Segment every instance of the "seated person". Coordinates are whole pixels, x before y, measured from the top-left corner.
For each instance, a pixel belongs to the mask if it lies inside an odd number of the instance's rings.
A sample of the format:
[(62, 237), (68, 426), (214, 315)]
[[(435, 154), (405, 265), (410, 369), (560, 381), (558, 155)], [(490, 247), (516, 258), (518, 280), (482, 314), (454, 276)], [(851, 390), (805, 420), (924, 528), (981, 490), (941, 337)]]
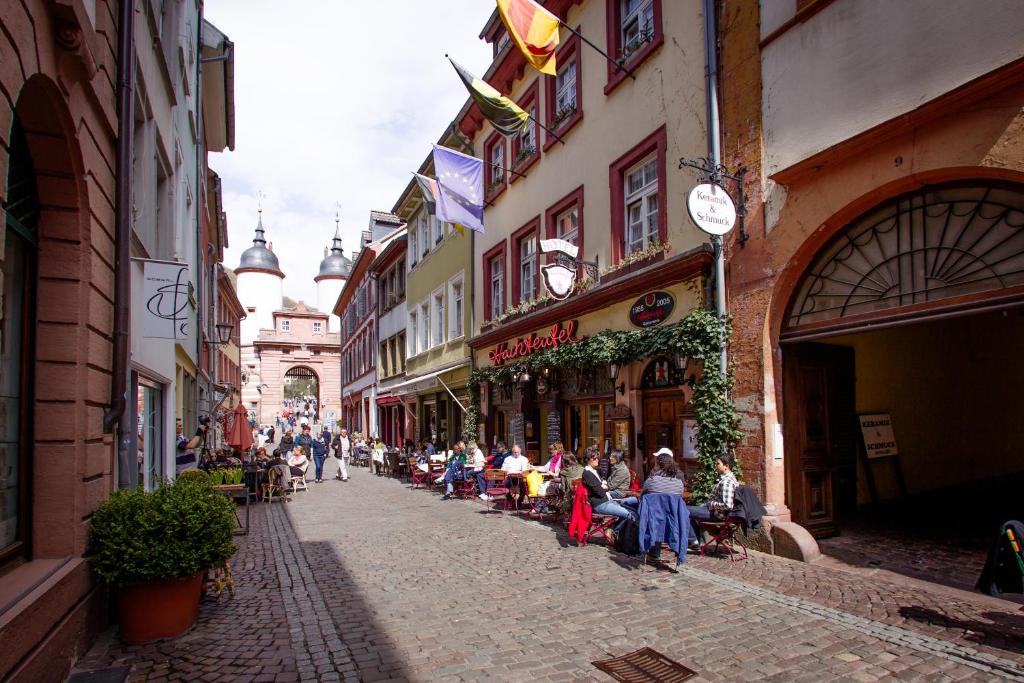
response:
[[(671, 450), (663, 447), (655, 455), (656, 461), (656, 467), (644, 482), (642, 494), (665, 494), (682, 496), (684, 492), (684, 481), (679, 477), (680, 473)], [(661, 543), (656, 543), (649, 553), (650, 558), (656, 560), (660, 558), (661, 550)]]
[(474, 440), (467, 443), (466, 454), (466, 463), (465, 476), (467, 480), (471, 477), (476, 478), (478, 491), (482, 493), (485, 489), (484, 471), (486, 466), (486, 460), (482, 450)]
[(464, 480), (466, 475), (464, 467), (466, 463), (465, 444), (461, 439), (453, 447), (452, 455), (449, 459), (445, 473), (442, 478), (446, 486), (446, 491), (442, 499), (447, 500), (452, 498), (454, 491), (454, 480)]
[(610, 498), (608, 494), (607, 483), (601, 479), (597, 471), (601, 456), (598, 448), (588, 448), (587, 455), (587, 463), (582, 475), (582, 481), (587, 490), (590, 504), (594, 514), (608, 515), (621, 518), (614, 528), (617, 534), (627, 521), (637, 522), (638, 518), (635, 512), (623, 506), (624, 501), (617, 501)]
[(694, 539), (700, 539), (699, 521), (710, 521), (724, 518), (727, 513), (734, 508), (734, 495), (738, 482), (732, 471), (734, 459), (731, 454), (725, 453), (716, 459), (715, 468), (719, 475), (719, 480), (710, 498), (702, 505), (687, 505), (694, 534)]
[(305, 454), (302, 446), (295, 446), (287, 460), (288, 465), (292, 476), (299, 477), (304, 477), (309, 461)]
[(285, 487), (290, 486), (291, 471), (289, 466), (284, 457), (284, 453), (280, 447), (273, 451), (272, 457), (267, 461), (267, 470), (275, 470), (278, 480), (278, 485)]
[(557, 442), (551, 445), (551, 456), (548, 462), (544, 465), (532, 469), (542, 473), (557, 477), (562, 467), (562, 462), (564, 455), (564, 447), (561, 442)]
[[(501, 470), (509, 474), (521, 474), (530, 469), (531, 465), (528, 459), (522, 453), (519, 444), (514, 444), (510, 455), (502, 460)], [(526, 488), (521, 477), (507, 477), (505, 481), (506, 487), (518, 489), (518, 504), (521, 505), (525, 502)], [(511, 501), (511, 492), (505, 497)]]
[(633, 495), (629, 490), (631, 479), (631, 473), (624, 461), (624, 455), (622, 451), (615, 450), (610, 453), (610, 460), (611, 468), (607, 482), (609, 495), (613, 498), (618, 499), (629, 497)]
[(494, 469), (501, 469), (505, 459), (510, 455), (505, 443), (503, 441), (499, 441), (496, 446), (493, 454), (489, 458), (490, 467)]

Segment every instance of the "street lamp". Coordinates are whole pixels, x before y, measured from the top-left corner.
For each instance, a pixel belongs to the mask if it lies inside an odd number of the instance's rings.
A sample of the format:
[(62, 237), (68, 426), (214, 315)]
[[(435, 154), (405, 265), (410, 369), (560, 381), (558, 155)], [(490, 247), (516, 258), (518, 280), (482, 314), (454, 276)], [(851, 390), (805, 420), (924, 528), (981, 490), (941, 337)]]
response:
[(223, 345), (228, 344), (231, 340), (231, 336), (234, 329), (234, 325), (227, 322), (222, 322), (215, 325), (219, 344)]
[(608, 375), (613, 385), (613, 389), (623, 395), (625, 392), (625, 386), (624, 381), (617, 386), (614, 385), (619, 373), (619, 365), (613, 362), (609, 364)]

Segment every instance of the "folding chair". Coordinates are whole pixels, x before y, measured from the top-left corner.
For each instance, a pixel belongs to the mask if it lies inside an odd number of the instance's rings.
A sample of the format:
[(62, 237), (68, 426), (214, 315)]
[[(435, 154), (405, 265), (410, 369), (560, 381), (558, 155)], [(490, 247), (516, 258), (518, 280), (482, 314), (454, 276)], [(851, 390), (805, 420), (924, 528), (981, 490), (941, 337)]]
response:
[(428, 485), (430, 489), (443, 492), (445, 488), (445, 484), (443, 478), (446, 472), (446, 468), (443, 462), (435, 461), (428, 462), (428, 474), (429, 478)]
[[(730, 515), (721, 520), (697, 521), (697, 527), (702, 531), (707, 531), (713, 538), (700, 546), (700, 555), (705, 556), (707, 550), (712, 544), (716, 545), (713, 551), (716, 555), (720, 546), (729, 553), (730, 562), (747, 559), (748, 555), (746, 546), (740, 533), (744, 521), (742, 517)], [(734, 546), (737, 542), (742, 549), (742, 557), (735, 557), (739, 553)]]
[(502, 499), (510, 493), (510, 488), (505, 485), (506, 474), (504, 471), (491, 469), (484, 472), (485, 484), (485, 489), (484, 493), (491, 497), (490, 501), (484, 500), (484, 503), (493, 502), (490, 512), (496, 512), (497, 501)]
[(590, 539), (596, 536), (603, 536), (607, 544), (610, 546), (614, 544), (614, 538), (612, 534), (612, 527), (618, 522), (620, 518), (612, 516), (596, 514), (592, 514), (591, 521), (580, 545), (582, 547), (587, 545)]
[(425, 472), (418, 467), (415, 457), (410, 457), (408, 460), (408, 464), (410, 475), (410, 488), (427, 488), (429, 481), (429, 469)]
[(291, 476), (291, 492), (294, 493), (299, 490), (308, 491), (305, 475), (310, 465), (308, 459), (302, 468), (302, 476)]
[(472, 479), (466, 478), (466, 467), (463, 463), (462, 470), (462, 479), (457, 479), (453, 480), (453, 495), (458, 498), (463, 499), (470, 499), (476, 496), (476, 482), (475, 475)]

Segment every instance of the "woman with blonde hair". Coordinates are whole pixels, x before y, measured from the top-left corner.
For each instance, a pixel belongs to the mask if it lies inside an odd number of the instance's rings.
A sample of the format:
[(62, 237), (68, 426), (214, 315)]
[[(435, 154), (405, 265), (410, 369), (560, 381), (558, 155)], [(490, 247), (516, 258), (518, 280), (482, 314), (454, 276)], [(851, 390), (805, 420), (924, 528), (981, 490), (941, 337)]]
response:
[(551, 456), (549, 460), (545, 465), (533, 468), (536, 471), (549, 474), (554, 477), (558, 476), (562, 467), (562, 462), (564, 455), (564, 445), (560, 442), (555, 442), (551, 447)]

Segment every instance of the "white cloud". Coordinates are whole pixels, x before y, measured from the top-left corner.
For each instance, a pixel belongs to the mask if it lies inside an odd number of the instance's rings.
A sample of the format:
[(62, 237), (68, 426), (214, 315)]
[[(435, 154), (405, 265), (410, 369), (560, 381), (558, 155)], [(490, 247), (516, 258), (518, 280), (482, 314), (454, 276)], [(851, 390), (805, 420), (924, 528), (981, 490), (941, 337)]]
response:
[(490, 63), (491, 47), (477, 37), (495, 5), (487, 0), (298, 0), (207, 0), (205, 16), (235, 43), (236, 150), (211, 156), (211, 166), (222, 176), (229, 231), (226, 266), (236, 267), (242, 251), (250, 246), (256, 221), (257, 190), (264, 192), (264, 227), (286, 275), (285, 294), (315, 305), (314, 275), (334, 232), (335, 202), (340, 202), (343, 247), (349, 255), (357, 246), (359, 233), (367, 226), (370, 209), (390, 210), (415, 170), (467, 98), (467, 92), (444, 56), (445, 52), (480, 75)]

